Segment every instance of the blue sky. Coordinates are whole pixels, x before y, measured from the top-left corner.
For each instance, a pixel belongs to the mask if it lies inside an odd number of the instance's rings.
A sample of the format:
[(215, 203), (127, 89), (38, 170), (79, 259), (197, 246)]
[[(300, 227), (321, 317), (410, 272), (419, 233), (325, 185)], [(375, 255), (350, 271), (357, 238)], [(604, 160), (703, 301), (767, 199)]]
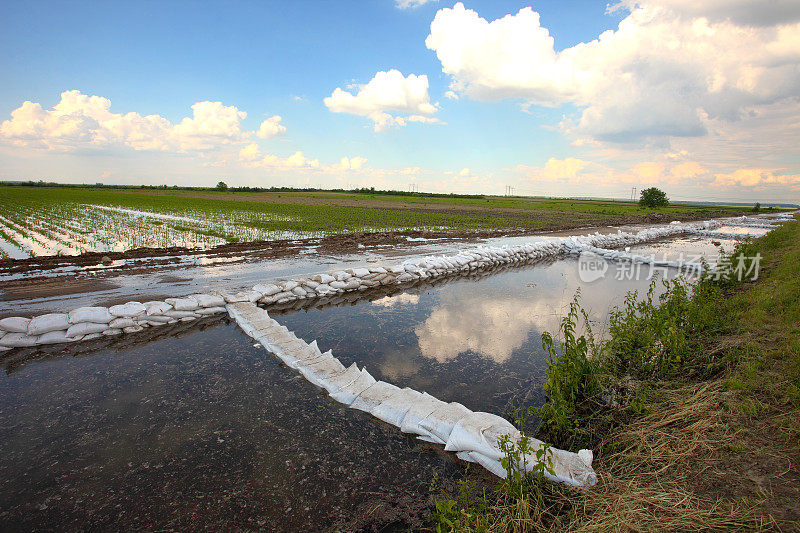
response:
[[(798, 199), (797, 128), (780, 127), (797, 112), (798, 76), (790, 70), (763, 71), (778, 55), (798, 69), (798, 54), (773, 50), (800, 43), (796, 12), (786, 6), (773, 23), (759, 21), (747, 49), (729, 49), (753, 23), (759, 3), (742, 0), (734, 18), (712, 0), (706, 13), (684, 0), (627, 3), (609, 13), (605, 2), (466, 1), (463, 8), (442, 0), (404, 8), (393, 0), (321, 1), (279, 2), (4, 2), (0, 8), (0, 122), (0, 179), (45, 178), (62, 181), (212, 184), (221, 176), (234, 184), (339, 186), (353, 184), (404, 189), (413, 181), (423, 190), (501, 193), (507, 183), (528, 194), (624, 196), (631, 186), (660, 185), (676, 197)], [(141, 144), (139, 126), (120, 126), (116, 117), (100, 118), (77, 100), (94, 95), (109, 100), (111, 114), (157, 115), (171, 124), (145, 134), (167, 138)], [(247, 117), (227, 119), (224, 124), (201, 123), (199, 118), (179, 132), (169, 129), (191, 115), (197, 102), (220, 102), (209, 114), (245, 112)], [(358, 91), (379, 74), (394, 69), (403, 74), (375, 87), (371, 97)], [(263, 121), (277, 115), (283, 130), (261, 137), (254, 134)], [(411, 96), (401, 107), (375, 98), (396, 88)], [(325, 103), (337, 87), (354, 95), (353, 103)], [(77, 91), (76, 104), (55, 109), (64, 91)], [(699, 19), (718, 32), (713, 38), (693, 30)], [(11, 118), (26, 100), (42, 108)], [(411, 75), (427, 77), (427, 92), (406, 80)], [(678, 40), (673, 50), (658, 48), (667, 34)], [(381, 128), (372, 113), (389, 113), (389, 125)], [(694, 56), (690, 50), (725, 49), (726, 58), (711, 50)], [(768, 50), (757, 56), (747, 51), (758, 45)], [(541, 34), (543, 27), (554, 39), (552, 46)], [(529, 6), (540, 20), (519, 11)], [(586, 46), (607, 30), (606, 39)], [(427, 122), (402, 121), (416, 115)], [(775, 136), (764, 140), (765, 128)], [(443, 22), (432, 31), (434, 18)], [(764, 89), (778, 84), (782, 91)]]

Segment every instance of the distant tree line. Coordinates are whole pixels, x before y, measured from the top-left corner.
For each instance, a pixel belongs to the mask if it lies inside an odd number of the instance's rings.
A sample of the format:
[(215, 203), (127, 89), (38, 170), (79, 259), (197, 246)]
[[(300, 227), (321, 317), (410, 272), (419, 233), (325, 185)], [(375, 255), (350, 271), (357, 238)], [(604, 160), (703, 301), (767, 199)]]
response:
[(73, 188), (96, 188), (134, 190), (178, 190), (201, 191), (254, 192), (336, 192), (375, 195), (384, 195), (453, 198), (484, 199), (486, 195), (478, 195), (447, 193), (409, 192), (393, 190), (377, 190), (373, 187), (348, 189), (337, 188), (333, 189), (282, 187), (273, 186), (269, 187), (230, 187), (222, 180), (215, 187), (151, 185), (118, 185), (98, 183), (92, 184), (73, 184), (28, 180), (26, 181), (0, 181), (0, 185), (7, 186), (30, 187)]

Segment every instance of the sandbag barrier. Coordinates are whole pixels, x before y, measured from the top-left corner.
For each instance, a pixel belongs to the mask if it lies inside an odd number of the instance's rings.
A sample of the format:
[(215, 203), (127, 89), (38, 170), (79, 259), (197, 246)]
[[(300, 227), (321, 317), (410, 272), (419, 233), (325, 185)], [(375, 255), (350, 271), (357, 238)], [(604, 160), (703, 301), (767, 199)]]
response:
[(264, 306), (281, 305), (299, 300), (307, 300), (390, 285), (403, 285), (417, 281), (438, 279), (458, 273), (510, 264), (522, 264), (560, 255), (576, 255), (589, 250), (600, 250), (612, 260), (631, 260), (622, 253), (614, 253), (613, 248), (621, 248), (685, 234), (703, 235), (723, 225), (717, 220), (687, 224), (675, 222), (665, 226), (648, 228), (635, 233), (623, 232), (554, 238), (526, 244), (498, 247), (480, 247), (454, 255), (415, 258), (387, 267), (356, 268), (286, 281), (256, 285), (249, 291), (232, 294), (198, 294), (177, 298), (168, 298), (163, 301), (133, 302), (107, 307), (82, 307), (66, 313), (51, 313), (30, 318), (11, 317), (0, 320), (0, 351), (21, 347), (74, 342), (141, 331), (146, 328), (184, 321), (192, 321), (201, 317), (225, 312), (227, 303), (256, 302)]
[[(270, 317), (266, 311), (249, 302), (240, 302), (227, 305), (228, 312), (246, 334), (250, 336), (311, 383), (325, 390), (332, 399), (348, 407), (363, 411), (424, 441), (442, 445), (446, 451), (455, 452), (460, 459), (478, 464), (500, 477), (507, 477), (500, 460), (504, 455), (497, 439), (507, 434), (512, 442), (516, 442), (523, 436), (515, 426), (500, 416), (483, 412), (474, 412), (458, 402), (444, 402), (426, 393), (375, 380), (365, 368), (359, 369), (355, 362), (347, 368), (329, 351), (322, 353), (315, 340), (308, 344)], [(549, 470), (544, 475), (549, 479), (578, 487), (591, 487), (598, 481), (592, 466), (593, 452), (585, 449), (575, 453), (548, 447), (543, 457)], [(530, 438), (531, 454), (525, 458), (525, 466), (531, 470), (539, 463), (535, 452), (547, 446), (541, 441)]]

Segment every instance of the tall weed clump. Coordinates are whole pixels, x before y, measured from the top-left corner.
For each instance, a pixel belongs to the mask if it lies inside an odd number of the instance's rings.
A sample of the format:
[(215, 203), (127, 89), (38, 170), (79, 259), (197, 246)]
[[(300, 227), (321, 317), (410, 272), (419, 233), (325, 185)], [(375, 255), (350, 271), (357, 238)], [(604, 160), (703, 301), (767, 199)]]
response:
[(589, 351), (594, 344), (588, 320), (583, 312), (589, 340), (586, 335), (576, 335), (580, 312), (579, 291), (570, 305), (569, 312), (562, 320), (559, 330), (560, 340), (556, 340), (549, 332), (542, 333), (542, 345), (548, 356), (547, 381), (544, 387), (548, 399), (543, 406), (532, 411), (540, 418), (540, 429), (553, 441), (559, 444), (572, 441), (582, 433), (579, 409), (587, 404), (587, 400), (599, 394), (600, 386), (598, 361), (590, 356)]

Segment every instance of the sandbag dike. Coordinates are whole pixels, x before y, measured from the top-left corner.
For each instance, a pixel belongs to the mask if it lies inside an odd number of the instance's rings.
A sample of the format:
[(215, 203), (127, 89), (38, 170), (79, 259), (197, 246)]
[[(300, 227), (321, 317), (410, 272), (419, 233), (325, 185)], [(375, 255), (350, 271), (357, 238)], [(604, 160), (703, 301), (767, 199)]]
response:
[[(359, 369), (355, 363), (347, 368), (329, 351), (322, 353), (315, 340), (308, 344), (271, 318), (266, 311), (249, 302), (240, 302), (227, 305), (228, 313), (246, 333), (313, 384), (327, 391), (330, 397), (345, 406), (363, 411), (422, 440), (442, 445), (446, 451), (454, 452), (462, 460), (477, 463), (499, 477), (506, 477), (506, 472), (499, 460), (504, 456), (497, 439), (507, 434), (514, 443), (523, 436), (511, 423), (499, 416), (483, 412), (474, 412), (458, 402), (444, 402), (426, 393), (407, 388), (401, 389), (389, 383), (375, 380), (365, 368)], [(597, 476), (591, 466), (593, 455), (590, 449), (574, 453), (549, 447), (543, 458), (550, 470), (544, 474), (549, 479), (578, 487), (591, 487), (597, 482)], [(532, 470), (538, 463), (535, 452), (546, 446), (541, 440), (530, 439), (532, 452), (524, 463)]]
[[(33, 317), (11, 317), (0, 320), (0, 352), (14, 348), (74, 342), (141, 331), (145, 328), (196, 320), (201, 317), (225, 312), (227, 303), (256, 302), (264, 306), (279, 305), (390, 285), (401, 285), (423, 280), (433, 280), (470, 270), (489, 269), (508, 264), (521, 264), (561, 255), (577, 255), (583, 252), (593, 252), (609, 260), (661, 264), (651, 258), (636, 256), (611, 249), (629, 246), (686, 234), (723, 237), (712, 230), (723, 226), (721, 221), (706, 222), (686, 224), (675, 222), (665, 226), (649, 228), (633, 233), (619, 231), (615, 234), (595, 234), (550, 239), (538, 242), (504, 247), (481, 247), (450, 256), (414, 258), (393, 266), (350, 269), (293, 280), (256, 285), (249, 291), (232, 294), (197, 294), (179, 298), (168, 298), (163, 301), (133, 302), (107, 307), (82, 307), (66, 313), (51, 313)], [(699, 266), (667, 263), (662, 266), (679, 266), (696, 270)], [(744, 238), (749, 236), (735, 234), (730, 237)]]

